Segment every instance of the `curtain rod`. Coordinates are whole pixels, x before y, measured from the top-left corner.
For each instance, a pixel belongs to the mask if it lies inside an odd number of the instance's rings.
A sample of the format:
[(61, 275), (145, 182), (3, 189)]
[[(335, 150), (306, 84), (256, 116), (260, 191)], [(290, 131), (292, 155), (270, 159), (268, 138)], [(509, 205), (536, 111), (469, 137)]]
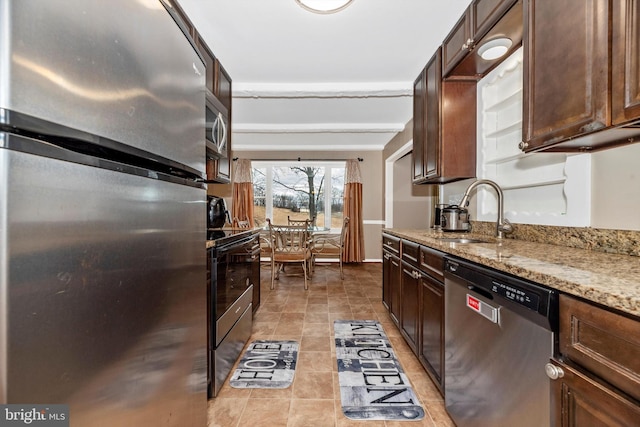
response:
[[(309, 161), (341, 161), (352, 160), (350, 159), (342, 159), (338, 158), (334, 159), (304, 159), (300, 157), (296, 158), (290, 159), (250, 159), (248, 160), (255, 161)], [(356, 159), (360, 162), (364, 160), (361, 156)], [(236, 161), (240, 158), (236, 157), (235, 157), (231, 160)]]

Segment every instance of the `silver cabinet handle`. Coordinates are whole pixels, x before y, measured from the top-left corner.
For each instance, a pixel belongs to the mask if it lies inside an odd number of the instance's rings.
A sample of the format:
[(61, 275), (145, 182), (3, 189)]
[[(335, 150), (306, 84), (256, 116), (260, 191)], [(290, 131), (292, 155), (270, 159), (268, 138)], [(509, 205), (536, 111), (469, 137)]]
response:
[(518, 148), (522, 151), (524, 151), (527, 147), (528, 149), (529, 144), (523, 141), (522, 141), (518, 144)]
[(551, 363), (547, 363), (545, 366), (545, 371), (547, 375), (550, 379), (555, 380), (563, 377), (564, 375), (564, 371), (559, 367)]
[(414, 270), (412, 273), (412, 277), (415, 279), (419, 279), (420, 277), (420, 273)]

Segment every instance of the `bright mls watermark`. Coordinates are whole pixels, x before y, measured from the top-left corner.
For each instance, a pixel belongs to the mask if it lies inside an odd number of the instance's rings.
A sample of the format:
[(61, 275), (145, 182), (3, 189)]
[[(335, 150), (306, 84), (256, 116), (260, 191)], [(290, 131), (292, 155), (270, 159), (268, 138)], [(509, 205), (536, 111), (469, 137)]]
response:
[(49, 427), (69, 427), (69, 406), (57, 404), (56, 405), (30, 404), (0, 404), (0, 427), (28, 426)]

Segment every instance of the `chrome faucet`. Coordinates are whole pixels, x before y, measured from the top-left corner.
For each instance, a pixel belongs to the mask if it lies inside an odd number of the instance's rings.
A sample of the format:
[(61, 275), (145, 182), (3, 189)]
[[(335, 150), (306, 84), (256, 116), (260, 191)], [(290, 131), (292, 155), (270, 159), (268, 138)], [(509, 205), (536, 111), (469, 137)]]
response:
[(459, 208), (465, 208), (468, 204), (471, 191), (480, 185), (485, 184), (491, 186), (496, 191), (498, 199), (498, 216), (496, 224), (496, 238), (502, 239), (504, 235), (513, 232), (513, 226), (508, 219), (504, 218), (504, 205), (503, 201), (504, 197), (502, 190), (496, 182), (486, 179), (482, 179), (476, 181), (469, 185), (464, 194), (462, 199), (459, 204)]

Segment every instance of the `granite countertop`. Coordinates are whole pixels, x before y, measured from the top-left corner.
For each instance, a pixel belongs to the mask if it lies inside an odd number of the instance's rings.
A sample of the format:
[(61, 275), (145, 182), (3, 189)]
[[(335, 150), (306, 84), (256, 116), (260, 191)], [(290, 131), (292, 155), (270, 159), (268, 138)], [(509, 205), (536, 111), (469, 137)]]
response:
[[(511, 274), (522, 277), (568, 294), (574, 295), (635, 316), (640, 316), (640, 257), (599, 252), (576, 248), (511, 239), (498, 240), (485, 235), (437, 232), (432, 230), (400, 229), (383, 229), (383, 232), (399, 237)], [(454, 243), (438, 240), (443, 237), (460, 237), (479, 238), (490, 243)]]

